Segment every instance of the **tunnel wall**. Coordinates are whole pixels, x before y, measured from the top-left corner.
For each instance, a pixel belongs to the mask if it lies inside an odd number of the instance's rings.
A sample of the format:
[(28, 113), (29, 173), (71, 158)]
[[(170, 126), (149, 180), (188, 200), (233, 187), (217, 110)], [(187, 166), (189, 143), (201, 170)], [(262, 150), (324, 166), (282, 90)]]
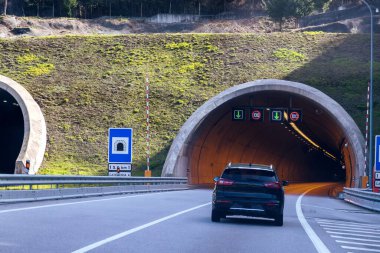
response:
[(196, 131), (207, 117), (215, 112), (219, 107), (235, 98), (264, 91), (279, 91), (297, 95), (308, 99), (317, 104), (331, 115), (333, 115), (334, 119), (347, 137), (346, 140), (350, 150), (350, 161), (352, 171), (347, 171), (347, 177), (346, 186), (359, 187), (360, 177), (364, 175), (364, 139), (357, 125), (349, 115), (340, 105), (327, 95), (316, 89), (301, 83), (281, 80), (269, 79), (265, 80), (259, 80), (235, 86), (224, 91), (209, 100), (196, 111), (192, 115), (185, 123), (180, 130), (172, 144), (163, 168), (162, 176), (188, 176), (191, 163), (194, 158), (189, 156), (189, 150), (194, 149), (191, 140)]
[[(32, 174), (36, 174), (42, 163), (46, 146), (46, 125), (44, 117), (40, 108), (38, 105), (26, 89), (13, 80), (4, 76), (0, 75), (0, 88), (12, 95), (19, 105), (23, 114), (24, 126), (24, 134), (23, 141), (20, 152), (15, 163), (15, 174), (23, 174), (27, 173)], [(25, 168), (27, 159), (30, 161), (30, 168), (28, 172)]]

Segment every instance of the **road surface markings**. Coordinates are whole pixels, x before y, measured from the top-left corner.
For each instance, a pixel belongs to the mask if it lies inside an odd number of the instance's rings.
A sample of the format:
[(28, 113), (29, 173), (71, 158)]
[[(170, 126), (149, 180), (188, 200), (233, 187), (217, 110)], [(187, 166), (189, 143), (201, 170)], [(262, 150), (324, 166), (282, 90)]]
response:
[(162, 222), (173, 218), (180, 215), (184, 214), (211, 204), (211, 202), (209, 202), (204, 204), (196, 206), (192, 208), (181, 211), (162, 218), (153, 221), (143, 225), (130, 229), (118, 234), (112, 236), (100, 241), (94, 243), (77, 250), (72, 252), (73, 253), (83, 253), (99, 247), (110, 242), (114, 241), (129, 235), (144, 229)]
[(348, 253), (352, 251), (359, 252), (380, 252), (380, 225), (368, 224), (364, 223), (339, 221), (323, 219), (315, 219), (316, 221), (326, 232), (332, 238), (340, 245), (340, 247), (346, 250), (350, 250)]
[(340, 246), (345, 249), (356, 250), (368, 252), (380, 252), (380, 249), (376, 249), (362, 248), (356, 247), (344, 246)]
[(45, 205), (29, 207), (12, 209), (0, 210), (0, 214), (14, 212), (31, 210), (36, 209), (64, 206), (82, 204), (86, 204), (95, 202), (99, 202), (106, 201), (122, 199), (138, 197), (149, 196), (155, 194), (161, 194), (164, 192), (160, 192), (156, 193), (151, 193), (132, 195), (120, 197), (107, 198), (101, 199), (89, 200), (83, 201), (71, 202), (56, 204)]
[(329, 249), (326, 246), (317, 235), (308, 223), (305, 218), (302, 211), (301, 205), (301, 201), (304, 195), (305, 195), (309, 192), (315, 189), (322, 187), (323, 186), (317, 186), (306, 191), (300, 196), (298, 198), (296, 204), (296, 210), (297, 216), (302, 226), (314, 245), (318, 252), (321, 253), (330, 253)]

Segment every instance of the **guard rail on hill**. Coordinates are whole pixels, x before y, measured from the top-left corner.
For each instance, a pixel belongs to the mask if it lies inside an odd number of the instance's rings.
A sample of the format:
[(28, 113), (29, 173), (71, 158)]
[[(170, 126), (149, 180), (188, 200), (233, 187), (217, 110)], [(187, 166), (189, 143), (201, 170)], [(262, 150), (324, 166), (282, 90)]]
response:
[(97, 176), (59, 176), (25, 175), (0, 175), (0, 202), (12, 202), (57, 199), (94, 196), (99, 196), (115, 194), (152, 192), (161, 191), (181, 190), (188, 189), (187, 178), (169, 177), (152, 177), (148, 178), (140, 177)]
[(344, 200), (348, 202), (368, 209), (378, 211), (380, 212), (380, 194), (369, 191), (363, 189), (349, 188), (344, 188)]

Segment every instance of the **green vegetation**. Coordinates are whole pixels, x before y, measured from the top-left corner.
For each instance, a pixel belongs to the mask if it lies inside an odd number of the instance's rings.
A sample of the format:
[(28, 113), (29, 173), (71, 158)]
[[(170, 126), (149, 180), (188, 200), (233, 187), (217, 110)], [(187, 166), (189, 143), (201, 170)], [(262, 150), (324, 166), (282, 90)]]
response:
[(284, 48), (279, 48), (281, 49), (277, 49), (273, 54), (275, 57), (281, 60), (289, 61), (294, 62), (300, 62), (306, 60), (306, 56), (293, 50), (288, 49)]
[[(153, 175), (159, 175), (167, 153), (173, 139), (182, 125), (196, 109), (210, 98), (229, 87), (249, 81), (267, 78), (283, 79), (301, 82), (315, 87), (326, 93), (342, 105), (355, 120), (360, 128), (364, 131), (367, 83), (369, 74), (369, 48), (369, 35), (332, 34), (322, 33), (317, 35), (308, 33), (274, 33), (270, 34), (166, 34), (111, 36), (75, 36), (11, 39), (0, 39), (0, 73), (17, 81), (29, 91), (43, 110), (48, 128), (48, 143), (43, 167), (39, 172), (47, 174), (58, 174), (103, 175), (107, 173), (107, 155), (108, 127), (130, 127), (134, 129), (134, 147), (133, 151), (135, 175), (141, 175), (145, 167), (145, 78), (149, 77), (151, 89), (151, 146)], [(375, 81), (380, 80), (380, 52), (376, 50)], [(380, 122), (376, 121), (379, 117), (380, 107), (376, 102), (375, 123), (375, 133), (380, 133)], [(375, 101), (379, 101), (380, 87), (375, 85)]]

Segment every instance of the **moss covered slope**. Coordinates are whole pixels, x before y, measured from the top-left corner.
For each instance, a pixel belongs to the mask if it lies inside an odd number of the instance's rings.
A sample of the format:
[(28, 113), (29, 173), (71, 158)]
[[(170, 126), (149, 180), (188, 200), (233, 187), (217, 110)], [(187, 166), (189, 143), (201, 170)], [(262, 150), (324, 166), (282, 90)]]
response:
[[(271, 78), (299, 81), (322, 90), (340, 103), (353, 117), (361, 129), (364, 129), (367, 84), (369, 76), (369, 35), (307, 33), (276, 33), (272, 34), (166, 34), (111, 36), (80, 36), (28, 38), (13, 40), (0, 40), (1, 64), (0, 73), (17, 81), (28, 89), (44, 112), (48, 128), (48, 144), (41, 173), (58, 174), (88, 174), (101, 175), (107, 173), (107, 136), (109, 127), (132, 127), (134, 131), (134, 166), (143, 170), (145, 158), (145, 75), (149, 76), (151, 88), (152, 167), (154, 175), (159, 175), (167, 152), (174, 137), (185, 120), (204, 102), (218, 93), (234, 85), (258, 79)], [(380, 79), (380, 52), (376, 52), (375, 81)], [(375, 132), (379, 133), (379, 104), (376, 102)], [(375, 99), (379, 102), (380, 85), (376, 85)]]

